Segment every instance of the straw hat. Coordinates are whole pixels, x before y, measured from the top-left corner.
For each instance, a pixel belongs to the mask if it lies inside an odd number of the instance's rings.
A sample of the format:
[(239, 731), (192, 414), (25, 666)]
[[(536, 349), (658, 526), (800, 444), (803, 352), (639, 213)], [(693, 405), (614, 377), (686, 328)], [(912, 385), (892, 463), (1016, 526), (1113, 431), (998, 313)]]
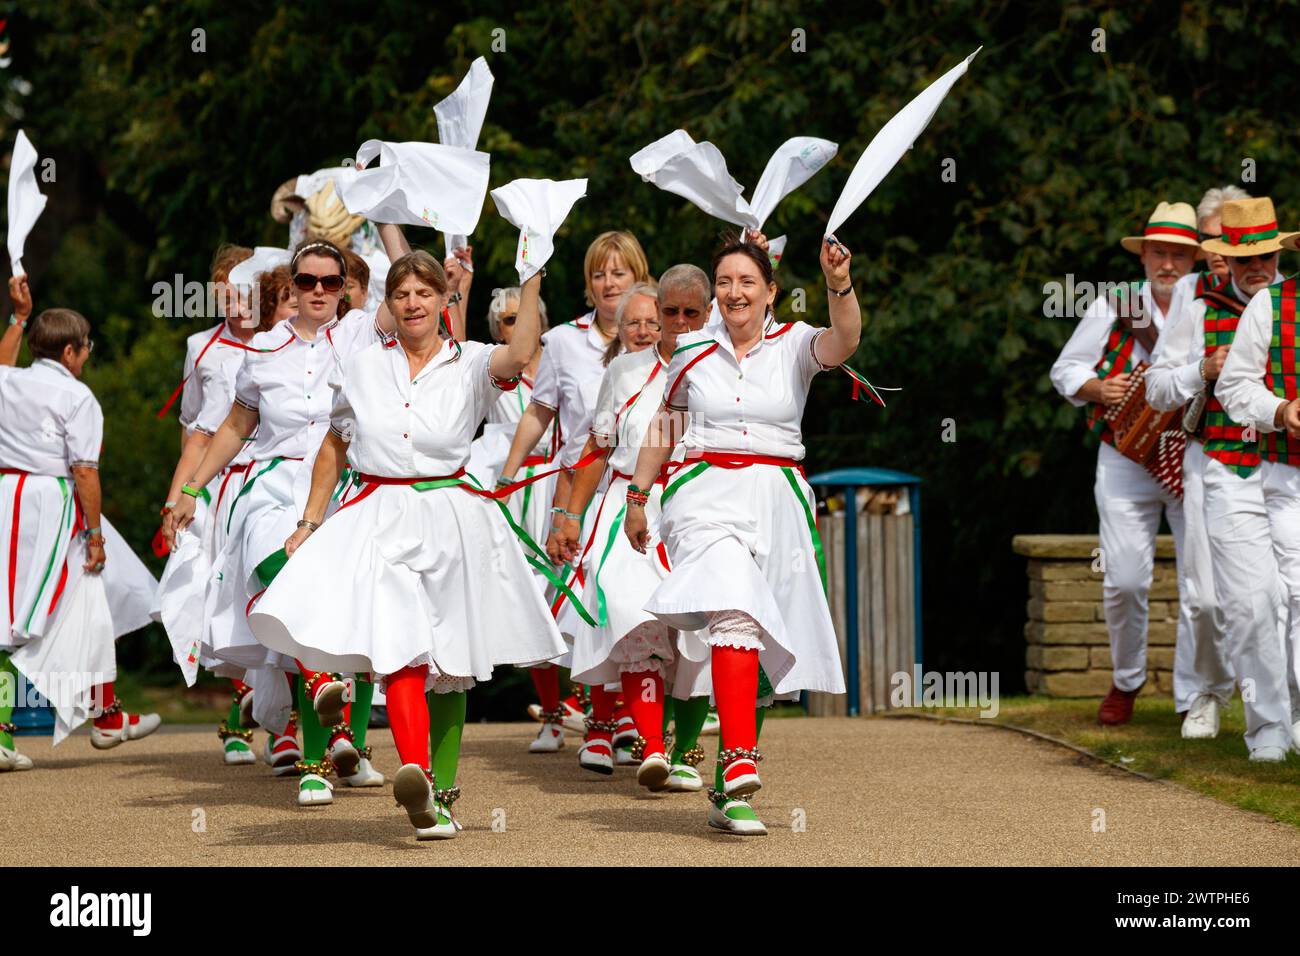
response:
[(1170, 203), (1161, 201), (1148, 220), (1142, 236), (1130, 236), (1122, 239), (1121, 244), (1125, 250), (1141, 255), (1143, 241), (1153, 241), (1200, 246), (1197, 220), (1195, 211), (1191, 205), (1186, 203)]
[(1227, 257), (1238, 257), (1265, 254), (1278, 251), (1284, 247), (1285, 240), (1294, 238), (1297, 234), (1279, 232), (1275, 210), (1271, 198), (1261, 197), (1227, 201), (1223, 205), (1221, 215), (1222, 234), (1220, 238), (1205, 240), (1201, 245), (1203, 250)]

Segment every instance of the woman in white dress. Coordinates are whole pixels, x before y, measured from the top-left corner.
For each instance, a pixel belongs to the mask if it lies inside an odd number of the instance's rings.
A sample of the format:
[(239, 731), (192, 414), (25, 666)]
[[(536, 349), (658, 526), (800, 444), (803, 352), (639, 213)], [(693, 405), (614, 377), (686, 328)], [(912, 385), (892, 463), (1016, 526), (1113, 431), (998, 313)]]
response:
[[(618, 333), (615, 311), (622, 296), (633, 284), (650, 281), (648, 262), (636, 237), (627, 231), (612, 231), (600, 234), (589, 246), (584, 257), (585, 296), (591, 312), (548, 331), (532, 398), (520, 420), (499, 484), (515, 481), (518, 471), (554, 421), (559, 431), (560, 463), (565, 469), (558, 476), (551, 506), (552, 521), (545, 550), (556, 565), (561, 563), (556, 534), (569, 498), (575, 468), (590, 431), (591, 420), (605, 367), (604, 357)], [(635, 764), (630, 748), (636, 737), (635, 726), (625, 707), (617, 707), (618, 693), (602, 687), (591, 687), (592, 720), (603, 725), (612, 720), (617, 724), (614, 739), (617, 763)], [(549, 667), (534, 676), (544, 715), (543, 735), (556, 739), (570, 707), (561, 702), (558, 669)], [(563, 594), (553, 594), (552, 610), (562, 633), (571, 641), (579, 630), (588, 626)], [(564, 569), (566, 584), (577, 593), (583, 586), (580, 566)]]
[(803, 475), (801, 420), (812, 379), (817, 372), (839, 366), (855, 352), (861, 333), (861, 313), (850, 281), (848, 249), (828, 239), (820, 254), (828, 292), (831, 327), (821, 329), (802, 322), (778, 323), (771, 311), (778, 291), (767, 254), (753, 242), (729, 241), (713, 260), (714, 291), (723, 324), (681, 337), (668, 370), (664, 404), (668, 413), (686, 413), (685, 431), (678, 440), (670, 416), (659, 416), (647, 432), (627, 494), (626, 534), (634, 547), (645, 552), (650, 538), (645, 502), (679, 441), (686, 459), (669, 467), (661, 500), (660, 528), (672, 568), (645, 607), (668, 626), (686, 631), (707, 629), (713, 692), (721, 721), (722, 746), (709, 813), (710, 826), (742, 835), (767, 832), (744, 799), (759, 789), (756, 712), (761, 664), (777, 695), (806, 689), (841, 694), (844, 686), (838, 648), (825, 596), (820, 544), (815, 525), (815, 499)]
[[(255, 278), (259, 321), (254, 326), (247, 301), (227, 284), (232, 268), (253, 255), (249, 248), (225, 245), (216, 251), (209, 279), (224, 295), (226, 319), (215, 327), (195, 334), (188, 339), (184, 378), (179, 389), (183, 449), (174, 471), (163, 513), (162, 533), (169, 555), (160, 582), (156, 612), (172, 643), (173, 655), (189, 686), (194, 685), (200, 665), (231, 680), (234, 692), (230, 711), (218, 730), (226, 765), (252, 764), (257, 760), (252, 748), (251, 687), (245, 681), (245, 669), (212, 658), (211, 620), (204, 615), (212, 565), (224, 545), (230, 508), (246, 476), (250, 458), (247, 446), (213, 479), (196, 502), (195, 521), (179, 536), (170, 515), (181, 496), (181, 487), (202, 459), (213, 434), (229, 413), (234, 400), (234, 379), (245, 353), (236, 344), (249, 342), (256, 333), (266, 331), (297, 312), (287, 265), (264, 272)], [(265, 757), (278, 775), (293, 772), (293, 764), (302, 757), (293, 726), (282, 735), (270, 734)]]
[[(494, 666), (552, 659), (565, 647), (500, 505), (465, 475), (471, 440), (501, 389), (511, 388), (537, 348), (539, 274), (524, 282), (514, 335), (508, 346), (442, 339), (438, 327), (447, 287), (442, 265), (421, 250), (395, 260), (386, 280), (386, 304), (396, 319), (396, 339), (360, 351), (344, 363), (329, 432), (316, 456), (311, 491), (298, 528), (284, 544), (291, 559), (249, 617), (264, 644), (316, 667), (369, 671), (383, 678), (390, 724), (402, 764), (394, 783), (394, 796), (406, 810), (419, 839), (451, 838), (457, 831), (450, 807), (459, 795), (456, 779), (467, 688), (490, 677)], [(349, 458), (357, 471), (356, 493), (326, 521), (332, 489)]]
[(256, 686), (254, 716), (258, 723), (277, 733), (284, 733), (294, 710), (285, 674), (297, 674), (297, 712), (303, 735), (303, 759), (298, 762), (300, 806), (332, 803), (332, 786), (326, 778), (335, 768), (344, 780), (358, 774), (377, 785), (384, 779), (370, 767), (366, 753), (355, 746), (346, 685), (337, 675), (315, 671), (260, 644), (248, 626), (247, 612), (286, 562), (283, 546), (307, 500), (314, 456), (327, 429), (335, 392), (330, 383), (342, 361), (354, 351), (382, 338), (381, 324), (391, 321), (383, 309), (377, 318), (354, 309), (339, 317), (346, 276), (345, 258), (332, 242), (308, 239), (298, 247), (290, 264), (298, 299), (297, 316), (255, 336), (247, 347), (235, 380), (234, 404), (209, 443), (203, 458), (184, 487), (172, 515), (178, 531), (190, 524), (200, 492), (239, 455), (247, 436), (253, 436), (248, 472), (227, 514), (227, 540), (214, 565), (206, 612), (212, 617), (213, 655), (218, 659), (268, 677)]
[[(54, 707), (56, 745), (89, 716), (94, 716), (90, 743), (99, 750), (151, 734), (161, 724), (157, 714), (137, 715), (124, 712), (114, 693), (116, 670), (114, 639), (149, 623), (148, 611), (157, 582), (101, 514), (101, 489), (98, 467), (103, 438), (103, 409), (80, 377), (93, 345), (88, 321), (73, 309), (46, 309), (32, 321), (27, 343), (35, 361), (25, 369), (0, 364), (0, 542), (0, 574), (7, 596), (2, 603), (5, 624), (0, 634), (0, 680), (9, 683), (21, 671)], [(0, 771), (30, 769), (32, 761), (14, 749), (11, 695), (7, 694), (0, 711)], [(25, 330), (32, 307), (24, 276), (9, 281), (16, 326)]]
[[(712, 287), (704, 271), (686, 263), (666, 270), (657, 288), (640, 284), (625, 294), (618, 313), (624, 352), (611, 360), (603, 380), (584, 457), (598, 449), (605, 451), (600, 460), (578, 471), (558, 541), (567, 561), (583, 560), (586, 580), (583, 603), (598, 616), (598, 627), (580, 632), (574, 644), (573, 679), (595, 685), (619, 681), (642, 741), (638, 781), (652, 790), (700, 791), (704, 784), (695, 768), (704, 754), (695, 747), (708, 710), (706, 654), (698, 641), (692, 648), (697, 661), (681, 658), (677, 651), (678, 635), (642, 607), (670, 568), (657, 536), (660, 484), (655, 483), (647, 509), (652, 538), (646, 553), (635, 552), (622, 532), (626, 492), (647, 427), (661, 406), (667, 367), (679, 336), (704, 326)], [(584, 768), (607, 774), (613, 771), (608, 737), (585, 743), (578, 760)], [(600, 484), (607, 459), (611, 473), (584, 556), (581, 552), (581, 515)], [(665, 750), (666, 686), (673, 689), (677, 737), (671, 763)]]

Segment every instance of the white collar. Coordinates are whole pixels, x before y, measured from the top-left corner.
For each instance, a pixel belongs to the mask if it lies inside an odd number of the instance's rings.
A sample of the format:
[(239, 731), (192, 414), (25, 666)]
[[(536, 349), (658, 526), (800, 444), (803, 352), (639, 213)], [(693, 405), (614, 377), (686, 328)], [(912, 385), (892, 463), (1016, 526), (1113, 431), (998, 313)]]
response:
[(60, 362), (55, 360), (44, 358), (38, 358), (33, 362), (33, 366), (38, 364), (50, 367), (75, 380), (76, 378), (70, 370)]

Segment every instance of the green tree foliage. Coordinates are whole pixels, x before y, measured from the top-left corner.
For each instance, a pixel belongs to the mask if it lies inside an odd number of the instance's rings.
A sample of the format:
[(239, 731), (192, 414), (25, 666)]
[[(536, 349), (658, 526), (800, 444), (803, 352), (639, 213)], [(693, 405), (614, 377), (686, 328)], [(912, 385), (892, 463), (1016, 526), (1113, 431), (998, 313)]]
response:
[[(1014, 532), (1094, 530), (1094, 449), (1077, 412), (1053, 394), (1046, 373), (1074, 320), (1044, 317), (1044, 284), (1071, 274), (1090, 281), (1135, 279), (1137, 262), (1117, 245), (1162, 198), (1195, 202), (1206, 187), (1241, 181), (1243, 159), (1254, 159), (1258, 180), (1246, 188), (1274, 196), (1287, 229), (1300, 213), (1299, 187), (1285, 175), (1299, 136), (1284, 107), (1295, 49), (1283, 27), (1296, 4), (1236, 8), (1203, 0), (1121, 7), (1106, 3), (1008, 4), (979, 0), (875, 6), (742, 0), (681, 4), (587, 0), (528, 6), (482, 2), (277, 5), (190, 0), (145, 5), (107, 1), (39, 4), (10, 17), (11, 56), (0, 129), (7, 143), (21, 125), (60, 171), (27, 258), (40, 304), (72, 304), (93, 317), (99, 343), (90, 380), (108, 410), (105, 462), (109, 513), (143, 552), (153, 531), (176, 446), (175, 426), (151, 418), (178, 377), (183, 336), (202, 324), (152, 318), (153, 283), (201, 276), (219, 241), (284, 244), (285, 232), (266, 215), (271, 192), (288, 177), (348, 158), (364, 139), (435, 140), (434, 103), (453, 89), (474, 56), (485, 55), (498, 79), (480, 146), (493, 154), (493, 186), (517, 177), (589, 177), (589, 193), (561, 232), (544, 293), (556, 317), (582, 311), (581, 257), (588, 240), (603, 228), (633, 228), (659, 271), (680, 260), (706, 265), (720, 225), (633, 175), (626, 160), (636, 149), (679, 126), (720, 146), (739, 182), (753, 187), (770, 152), (788, 135), (820, 135), (840, 142), (840, 156), (777, 211), (767, 231), (791, 236), (779, 277), (785, 289), (805, 288), (810, 321), (825, 322), (825, 296), (816, 257), (821, 229), (854, 160), (887, 119), (934, 78), (982, 43), (984, 50), (906, 158), (842, 230), (869, 325), (854, 365), (879, 385), (902, 386), (886, 410), (847, 401), (843, 376), (820, 376), (804, 420), (811, 470), (859, 463), (894, 467), (923, 476), (927, 665), (1021, 671), (1024, 575), (1008, 544)], [(477, 235), (472, 334), (482, 336), (489, 289), (511, 282), (515, 235), (488, 205)], [(956, 160), (956, 182), (940, 179), (944, 159)], [(956, 422), (956, 442), (941, 441), (945, 418)]]

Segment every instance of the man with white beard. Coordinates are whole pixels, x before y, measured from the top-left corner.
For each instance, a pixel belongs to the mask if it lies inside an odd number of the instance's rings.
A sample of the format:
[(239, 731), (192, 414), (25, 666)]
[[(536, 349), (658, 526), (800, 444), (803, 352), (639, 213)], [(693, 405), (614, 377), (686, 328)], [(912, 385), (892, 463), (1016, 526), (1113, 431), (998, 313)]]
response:
[(1113, 673), (1111, 690), (1098, 709), (1101, 724), (1118, 725), (1131, 720), (1134, 700), (1147, 678), (1148, 596), (1153, 575), (1155, 544), (1163, 509), (1178, 544), (1180, 571), (1183, 531), (1182, 501), (1163, 487), (1142, 465), (1122, 455), (1114, 446), (1114, 436), (1103, 413), (1123, 400), (1135, 365), (1150, 361), (1177, 281), (1192, 269), (1197, 249), (1197, 221), (1190, 204), (1160, 202), (1141, 235), (1123, 238), (1121, 246), (1139, 256), (1147, 278), (1129, 296), (1100, 297), (1090, 306), (1051, 369), (1051, 379), (1058, 392), (1075, 406), (1088, 406), (1087, 426), (1101, 438), (1094, 491), (1099, 518), (1099, 536), (1104, 566), (1104, 609), (1109, 634)]
[[(1233, 672), (1241, 686), (1247, 725), (1246, 741), (1252, 761), (1279, 762), (1293, 746), (1286, 664), (1279, 633), (1283, 598), (1280, 579), (1269, 536), (1269, 522), (1264, 500), (1257, 430), (1250, 421), (1243, 425), (1227, 412), (1218, 394), (1218, 380), (1233, 349), (1235, 335), (1245, 306), (1256, 293), (1281, 280), (1276, 263), (1282, 242), (1270, 198), (1230, 200), (1221, 207), (1221, 237), (1203, 240), (1202, 249), (1227, 259), (1231, 281), (1220, 289), (1193, 288), (1191, 278), (1181, 283), (1175, 297), (1178, 311), (1171, 316), (1161, 357), (1169, 371), (1157, 374), (1157, 399), (1168, 407), (1203, 387), (1206, 393), (1203, 432), (1204, 517), (1210, 543), (1215, 593), (1222, 613), (1224, 641)], [(1210, 688), (1193, 702), (1184, 736), (1212, 736), (1218, 729), (1218, 712), (1231, 692)], [(1200, 357), (1194, 364), (1185, 360), (1199, 351)]]

